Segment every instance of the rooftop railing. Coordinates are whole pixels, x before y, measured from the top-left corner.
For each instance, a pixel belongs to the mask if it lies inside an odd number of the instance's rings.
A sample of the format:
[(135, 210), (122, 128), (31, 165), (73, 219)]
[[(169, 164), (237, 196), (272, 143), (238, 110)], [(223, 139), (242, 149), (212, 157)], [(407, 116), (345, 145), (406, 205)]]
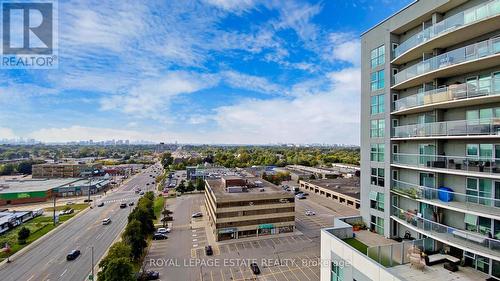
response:
[(465, 62), (470, 61), (500, 53), (500, 37), (497, 37), (450, 51), (437, 56), (433, 57), (411, 66), (397, 73), (394, 77), (395, 84), (399, 84), (410, 79), (428, 72)]
[(439, 238), (444, 241), (449, 242), (453, 242), (462, 246), (477, 250), (500, 257), (500, 240), (490, 238), (480, 233), (459, 229), (444, 225), (422, 217), (416, 210), (405, 210), (393, 205), (391, 211), (392, 216), (393, 216), (416, 228), (429, 234)]
[(394, 110), (397, 111), (415, 107), (457, 100), (472, 98), (483, 96), (488, 96), (500, 94), (500, 78), (481, 79), (481, 87), (477, 87), (469, 84), (458, 84), (431, 90), (420, 93), (396, 100), (394, 104)]
[(447, 188), (438, 189), (438, 188), (422, 186), (397, 180), (392, 180), (392, 184), (391, 189), (399, 193), (415, 199), (430, 200), (440, 200), (441, 204), (452, 206), (458, 202), (460, 204), (460, 208), (464, 208), (469, 211), (479, 211), (485, 207), (491, 207), (490, 211), (491, 213), (496, 212), (500, 215), (500, 199), (484, 196), (478, 191), (470, 191), (478, 194), (478, 195), (455, 192)]
[(490, 135), (500, 135), (500, 118), (483, 118), (485, 119), (469, 120), (462, 120), (437, 122), (399, 126), (394, 128), (394, 138), (430, 137), (455, 136), (467, 136)]
[(483, 156), (452, 156), (438, 155), (416, 154), (393, 153), (393, 163), (414, 167), (428, 168), (435, 169), (435, 168), (479, 173), (500, 175), (500, 158), (487, 157)]
[(447, 18), (421, 31), (402, 42), (394, 51), (394, 57), (397, 58), (410, 49), (419, 45), (444, 33), (449, 32), (464, 26), (469, 25), (481, 20), (500, 14), (500, 0), (495, 0), (471, 8)]

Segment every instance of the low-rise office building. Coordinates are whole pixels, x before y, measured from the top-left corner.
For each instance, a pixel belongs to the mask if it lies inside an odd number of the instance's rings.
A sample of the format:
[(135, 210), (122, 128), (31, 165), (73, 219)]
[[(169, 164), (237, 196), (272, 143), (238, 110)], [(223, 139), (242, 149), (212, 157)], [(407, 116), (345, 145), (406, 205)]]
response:
[(290, 232), (294, 232), (295, 222), (295, 205), (293, 193), (287, 192), (272, 184), (264, 180), (255, 177), (233, 176), (224, 176), (219, 179), (206, 180), (205, 195), (205, 201), (210, 223), (216, 239), (218, 241), (248, 237), (255, 237)]
[(97, 164), (71, 163), (46, 163), (42, 164), (37, 164), (32, 166), (32, 178), (76, 178), (81, 177), (85, 173), (91, 171), (95, 169), (101, 169), (103, 165)]
[(353, 177), (351, 178), (321, 179), (317, 180), (300, 180), (299, 183), (300, 188), (305, 192), (315, 193), (328, 199), (355, 209), (360, 209), (360, 186), (358, 177)]

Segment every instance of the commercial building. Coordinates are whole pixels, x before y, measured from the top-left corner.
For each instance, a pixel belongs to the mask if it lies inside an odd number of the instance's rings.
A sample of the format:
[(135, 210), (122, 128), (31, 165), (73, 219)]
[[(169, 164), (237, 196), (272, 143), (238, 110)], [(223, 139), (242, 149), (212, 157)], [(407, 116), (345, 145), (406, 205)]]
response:
[(32, 178), (75, 178), (83, 176), (83, 174), (88, 173), (96, 169), (102, 168), (102, 165), (98, 164), (71, 163), (70, 163), (47, 163), (43, 164), (37, 164), (32, 166)]
[(227, 168), (221, 166), (207, 165), (198, 165), (196, 166), (190, 166), (186, 167), (186, 174), (187, 180), (191, 180), (194, 181), (198, 179), (202, 179), (203, 180), (221, 175), (232, 174), (234, 174), (234, 172)]
[(294, 232), (295, 222), (295, 205), (293, 193), (287, 192), (272, 184), (259, 178), (254, 177), (236, 176), (224, 176), (218, 179), (206, 180), (205, 198), (205, 202), (210, 224), (217, 241), (242, 238), (247, 237), (255, 237), (290, 232)]
[(314, 180), (299, 180), (299, 188), (305, 192), (317, 194), (335, 202), (356, 209), (360, 209), (360, 191), (359, 178), (355, 177), (351, 178), (324, 179)]
[(462, 265), (500, 280), (500, 27), (500, 0), (443, 0), (414, 2), (362, 35), (361, 75), (362, 79), (361, 118), (361, 212), (363, 219), (370, 229), (386, 237), (418, 239), (429, 238), (431, 242), (425, 246), (435, 251), (446, 251), (459, 258)]
[(109, 178), (103, 177), (101, 178), (84, 179), (78, 178), (50, 179), (32, 179), (10, 180), (0, 181), (0, 205), (20, 204), (40, 202), (44, 202), (54, 197), (52, 196), (61, 197), (88, 195), (89, 189), (91, 194), (96, 193), (106, 188), (110, 182)]
[(323, 178), (335, 178), (341, 175), (341, 173), (337, 171), (332, 170), (323, 168), (311, 167), (300, 165), (287, 165), (286, 167), (288, 170), (301, 172), (304, 173), (308, 173), (312, 174), (316, 178), (322, 179)]

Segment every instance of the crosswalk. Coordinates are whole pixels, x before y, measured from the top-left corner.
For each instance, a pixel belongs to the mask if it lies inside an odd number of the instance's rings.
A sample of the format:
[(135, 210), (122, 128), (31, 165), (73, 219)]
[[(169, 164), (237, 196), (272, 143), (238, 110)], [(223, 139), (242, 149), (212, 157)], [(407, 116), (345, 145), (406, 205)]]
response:
[(125, 198), (109, 200), (98, 201), (98, 202), (102, 202), (106, 204), (110, 203), (123, 202), (133, 201), (139, 198), (138, 196), (134, 196), (136, 197)]

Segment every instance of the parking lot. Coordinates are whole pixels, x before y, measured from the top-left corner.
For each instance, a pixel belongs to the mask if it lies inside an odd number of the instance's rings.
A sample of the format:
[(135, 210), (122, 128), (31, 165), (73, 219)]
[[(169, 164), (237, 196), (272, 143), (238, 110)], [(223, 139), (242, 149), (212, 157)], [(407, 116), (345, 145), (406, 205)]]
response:
[[(340, 207), (325, 207), (310, 198), (303, 200), (296, 200), (296, 232), (274, 236), (257, 237), (226, 241), (216, 243), (209, 227), (206, 215), (201, 218), (191, 218), (191, 213), (204, 211), (202, 193), (192, 195), (184, 195), (178, 198), (170, 199), (169, 207), (174, 213), (172, 232), (167, 240), (154, 241), (145, 262), (145, 267), (160, 272), (160, 280), (175, 280), (212, 281), (259, 280), (288, 281), (319, 280), (320, 262), (320, 228), (331, 226), (334, 216), (349, 215), (349, 210), (344, 210)], [(249, 265), (253, 262), (257, 263), (261, 272), (258, 276), (253, 273)], [(207, 256), (204, 249), (206, 245), (211, 245), (213, 249), (213, 255)], [(308, 216), (304, 213), (309, 209), (316, 214)]]

